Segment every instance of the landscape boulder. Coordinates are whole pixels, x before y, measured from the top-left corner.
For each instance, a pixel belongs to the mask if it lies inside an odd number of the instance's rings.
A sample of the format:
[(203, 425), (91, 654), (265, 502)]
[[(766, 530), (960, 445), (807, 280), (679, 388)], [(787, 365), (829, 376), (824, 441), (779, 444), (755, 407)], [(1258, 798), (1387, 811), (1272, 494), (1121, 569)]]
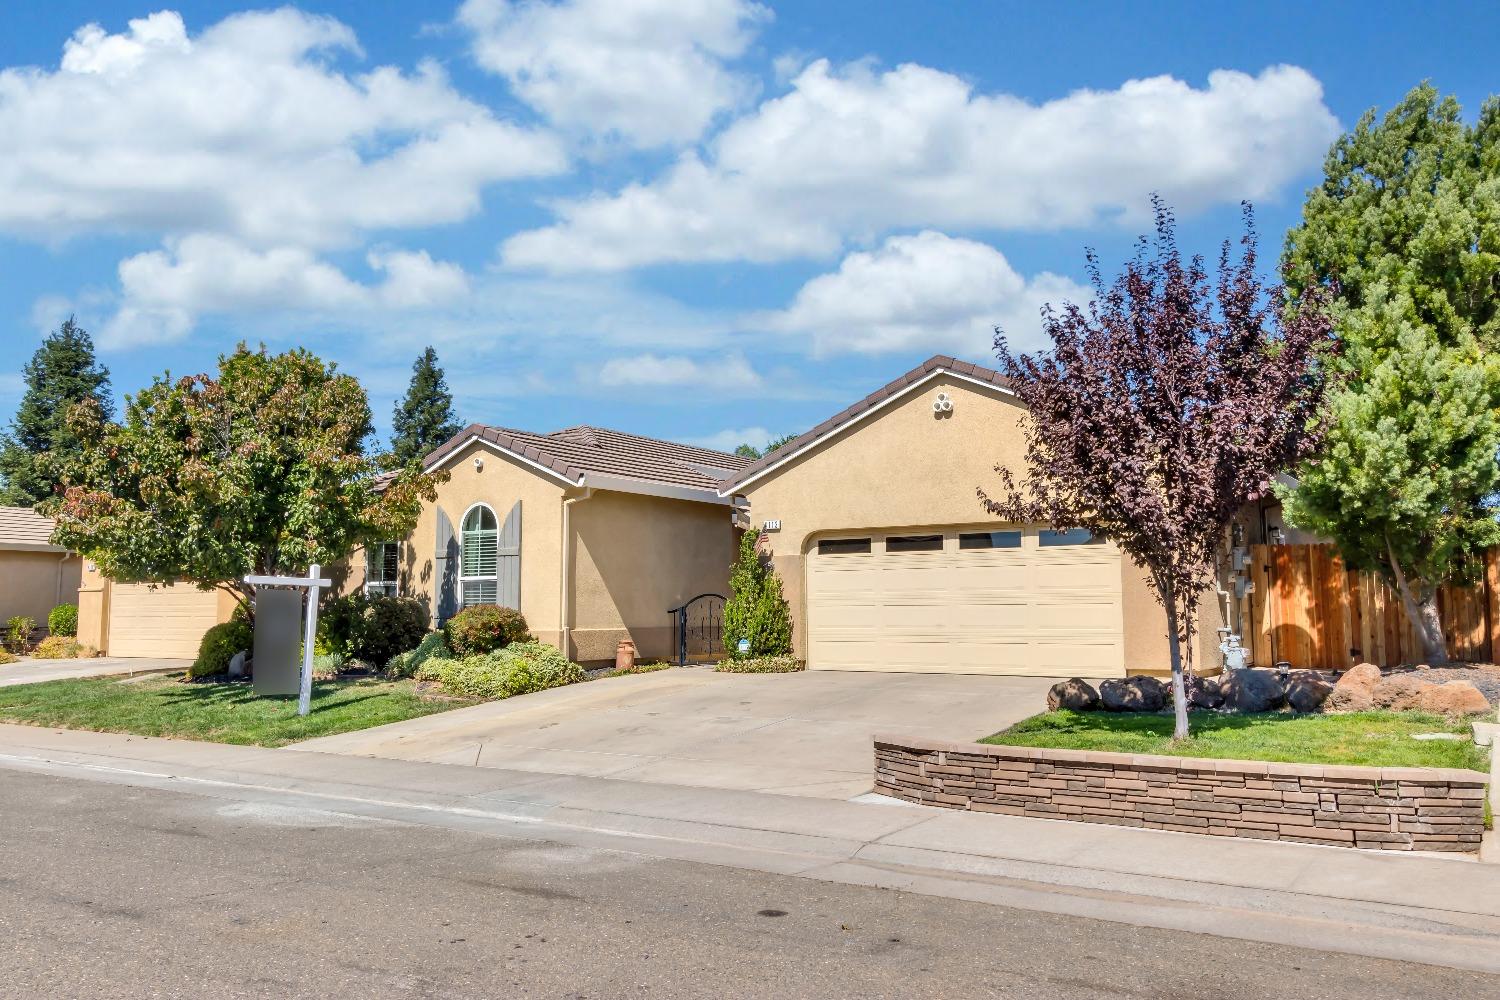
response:
[(1301, 713), (1311, 713), (1320, 711), (1334, 689), (1334, 685), (1314, 671), (1298, 671), (1291, 674), (1286, 687), (1286, 703), (1295, 711)]
[(1104, 708), (1109, 711), (1122, 712), (1155, 712), (1161, 710), (1167, 702), (1165, 685), (1151, 677), (1142, 676), (1107, 680), (1100, 685), (1099, 693)]
[(1491, 711), (1491, 706), (1482, 693), (1469, 681), (1453, 680), (1442, 684), (1427, 684), (1418, 693), (1416, 707), (1424, 711), (1453, 716), (1484, 714)]
[(1213, 678), (1206, 678), (1191, 674), (1184, 677), (1187, 698), (1190, 709), (1218, 709), (1223, 703), (1223, 698), (1218, 681)]
[(1364, 711), (1373, 708), (1373, 690), (1382, 678), (1379, 667), (1370, 663), (1361, 663), (1344, 672), (1339, 678), (1323, 706), (1325, 711)]
[(1420, 707), (1421, 696), (1423, 689), (1436, 686), (1422, 680), (1413, 674), (1398, 674), (1384, 678), (1374, 686), (1372, 693), (1373, 706), (1378, 709), (1386, 709), (1396, 711), (1414, 710)]
[(1242, 668), (1229, 671), (1221, 678), (1219, 686), (1223, 696), (1225, 709), (1241, 713), (1256, 713), (1272, 711), (1282, 706), (1286, 698), (1286, 692), (1278, 676), (1273, 671), (1251, 668)]
[(1076, 677), (1054, 684), (1049, 690), (1047, 696), (1047, 706), (1049, 711), (1067, 710), (1078, 711), (1091, 711), (1099, 708), (1100, 698), (1098, 691), (1081, 679)]

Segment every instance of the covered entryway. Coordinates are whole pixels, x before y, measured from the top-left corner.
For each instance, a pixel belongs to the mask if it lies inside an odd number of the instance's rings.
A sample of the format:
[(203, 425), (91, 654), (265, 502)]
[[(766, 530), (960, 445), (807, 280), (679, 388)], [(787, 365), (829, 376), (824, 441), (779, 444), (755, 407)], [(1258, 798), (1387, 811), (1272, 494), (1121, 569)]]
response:
[(1118, 676), (1125, 672), (1120, 553), (1113, 545), (1094, 541), (1083, 532), (1066, 533), (1027, 527), (1006, 529), (931, 528), (920, 531), (854, 531), (831, 534), (812, 542), (805, 558), (809, 669), (1048, 676)]
[(109, 618), (107, 652), (112, 657), (153, 657), (196, 658), (203, 634), (218, 621), (219, 596), (217, 591), (203, 591), (191, 585), (180, 584), (153, 589), (147, 584), (113, 584), (109, 590)]

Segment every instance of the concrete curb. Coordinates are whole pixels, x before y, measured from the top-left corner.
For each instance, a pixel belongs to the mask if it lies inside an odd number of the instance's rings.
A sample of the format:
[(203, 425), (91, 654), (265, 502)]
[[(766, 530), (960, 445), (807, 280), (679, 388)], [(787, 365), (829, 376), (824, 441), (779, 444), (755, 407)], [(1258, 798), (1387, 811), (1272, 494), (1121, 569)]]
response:
[(1125, 923), (1500, 973), (1500, 869), (1464, 860), (1249, 841), (903, 807), (457, 766), (0, 725), (0, 767), (72, 779), (148, 787), (208, 798), (278, 804), (457, 830), (484, 836), (568, 844), (842, 883), (875, 886)]

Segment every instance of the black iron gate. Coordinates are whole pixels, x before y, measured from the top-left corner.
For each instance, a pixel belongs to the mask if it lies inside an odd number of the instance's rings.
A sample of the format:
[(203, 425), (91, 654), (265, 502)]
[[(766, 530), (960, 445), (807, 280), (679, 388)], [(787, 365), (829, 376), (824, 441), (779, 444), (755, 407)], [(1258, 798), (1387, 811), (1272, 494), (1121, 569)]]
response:
[(722, 653), (723, 610), (726, 598), (722, 595), (706, 592), (669, 611), (674, 617), (679, 665), (685, 665), (690, 661), (718, 658)]

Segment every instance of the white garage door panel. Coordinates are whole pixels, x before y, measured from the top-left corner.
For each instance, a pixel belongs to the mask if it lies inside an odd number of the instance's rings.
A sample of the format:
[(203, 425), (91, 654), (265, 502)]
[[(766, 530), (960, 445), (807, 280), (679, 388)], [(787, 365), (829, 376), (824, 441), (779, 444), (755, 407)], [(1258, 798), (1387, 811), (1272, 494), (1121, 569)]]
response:
[(110, 656), (196, 658), (202, 635), (217, 622), (218, 597), (215, 591), (204, 592), (186, 584), (155, 589), (139, 584), (117, 584), (111, 587), (108, 650)]
[(949, 530), (941, 552), (886, 552), (882, 536), (875, 534), (870, 553), (809, 554), (807, 576), (809, 667), (822, 669), (1009, 674), (1052, 674), (1117, 675), (1124, 672), (1119, 552), (1113, 546), (1095, 545), (1038, 547), (1036, 531), (1027, 531), (1020, 549), (960, 550), (956, 530)]

